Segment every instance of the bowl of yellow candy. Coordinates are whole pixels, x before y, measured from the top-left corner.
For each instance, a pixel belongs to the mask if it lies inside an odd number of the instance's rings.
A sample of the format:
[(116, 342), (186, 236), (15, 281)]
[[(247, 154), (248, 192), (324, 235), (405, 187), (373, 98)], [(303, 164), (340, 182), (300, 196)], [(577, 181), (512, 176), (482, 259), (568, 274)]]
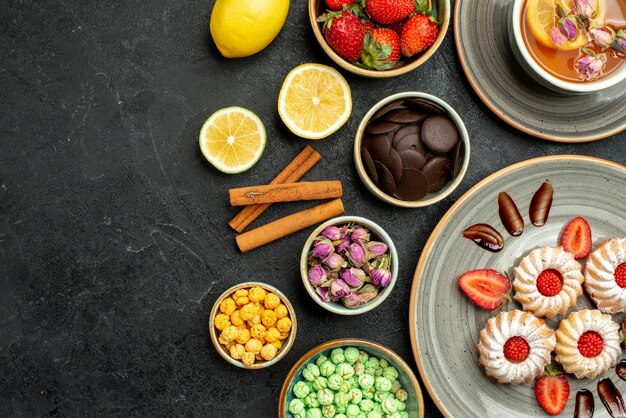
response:
[(282, 292), (270, 285), (258, 282), (245, 282), (232, 287), (224, 292), (216, 301), (211, 312), (209, 320), (209, 326), (211, 341), (220, 355), (227, 361), (236, 366), (248, 369), (259, 369), (271, 366), (284, 357), (291, 347), (295, 339), (297, 326), (295, 312), (291, 304)]

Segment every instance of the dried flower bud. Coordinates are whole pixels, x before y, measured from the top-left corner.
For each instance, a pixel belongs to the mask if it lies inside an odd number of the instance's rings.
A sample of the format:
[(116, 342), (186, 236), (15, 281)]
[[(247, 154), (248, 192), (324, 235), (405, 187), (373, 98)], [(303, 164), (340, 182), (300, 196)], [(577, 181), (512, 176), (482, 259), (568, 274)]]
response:
[(371, 273), (371, 281), (373, 285), (380, 287), (384, 287), (388, 286), (392, 278), (391, 272), (387, 270), (381, 269), (374, 269)]
[(564, 44), (567, 40), (566, 36), (564, 35), (558, 27), (553, 27), (550, 33), (551, 39), (554, 45), (556, 46), (560, 46)]
[(372, 241), (365, 245), (368, 252), (369, 252), (370, 258), (377, 258), (387, 253), (388, 249), (388, 245), (382, 242)]
[(333, 282), (330, 287), (330, 292), (332, 296), (339, 298), (349, 295), (351, 292), (347, 284), (342, 279), (338, 279), (334, 281)]
[(357, 295), (359, 296), (361, 303), (365, 303), (371, 300), (376, 296), (378, 295), (378, 290), (374, 285), (370, 284), (367, 284), (357, 291)]
[(614, 42), (610, 45), (613, 50), (621, 53), (626, 54), (626, 32), (625, 34), (623, 30), (620, 30), (617, 34), (617, 36)]
[(576, 18), (572, 16), (567, 16), (560, 19), (559, 30), (565, 35), (567, 39), (571, 41), (575, 39), (578, 35), (578, 28)]
[(361, 303), (361, 300), (359, 296), (353, 293), (350, 294), (342, 298), (343, 305), (349, 308), (354, 308), (358, 307)]
[(348, 269), (343, 269), (341, 273), (341, 278), (351, 287), (361, 287), (365, 279), (365, 272), (361, 269), (355, 267)]
[(347, 254), (348, 259), (356, 266), (360, 267), (365, 264), (368, 259), (367, 252), (360, 243), (353, 243), (348, 247)]
[(606, 54), (596, 54), (586, 48), (583, 48), (583, 52), (589, 53), (580, 58), (575, 61), (575, 68), (581, 79), (588, 81), (596, 80), (601, 75), (606, 63)]
[(335, 226), (330, 226), (326, 228), (321, 232), (321, 235), (327, 238), (332, 241), (339, 240), (342, 236), (341, 234), (342, 232), (340, 228)]
[(351, 236), (352, 241), (363, 244), (368, 242), (370, 239), (370, 234), (368, 230), (364, 228), (360, 227), (358, 228), (357, 228), (352, 232), (350, 238)]
[(322, 238), (314, 240), (314, 245), (312, 253), (313, 257), (316, 257), (322, 259), (326, 258), (335, 251), (331, 241), (323, 236)]
[(340, 255), (336, 253), (332, 253), (326, 258), (321, 262), (330, 268), (330, 269), (334, 270), (339, 268), (345, 265), (345, 260)]
[(335, 251), (341, 255), (344, 255), (345, 252), (349, 246), (351, 242), (350, 238), (347, 234), (341, 239), (341, 243), (335, 248)]
[(329, 288), (325, 287), (318, 287), (315, 289), (317, 293), (321, 298), (323, 302), (329, 302), (330, 300), (328, 296), (329, 290)]
[(573, 12), (581, 17), (586, 17), (591, 18), (595, 16), (597, 12), (598, 0), (573, 0)]
[(589, 31), (590, 36), (596, 44), (604, 49), (608, 48), (615, 39), (616, 38), (614, 32), (610, 29), (608, 30), (604, 28), (594, 28)]
[(327, 280), (327, 275), (325, 269), (320, 265), (316, 265), (311, 268), (308, 273), (308, 277), (310, 282), (313, 286), (319, 286)]

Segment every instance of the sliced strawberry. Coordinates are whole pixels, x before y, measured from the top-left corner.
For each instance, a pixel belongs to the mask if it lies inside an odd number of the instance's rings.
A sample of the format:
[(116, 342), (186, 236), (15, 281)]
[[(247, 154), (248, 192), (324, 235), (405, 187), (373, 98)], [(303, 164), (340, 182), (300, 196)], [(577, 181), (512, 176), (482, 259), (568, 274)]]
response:
[(542, 408), (550, 415), (558, 415), (563, 411), (568, 401), (570, 390), (569, 384), (566, 377), (558, 370), (549, 364), (545, 369), (545, 374), (538, 379), (535, 385), (535, 395)]
[(476, 304), (484, 309), (493, 310), (503, 305), (511, 290), (511, 282), (507, 277), (496, 271), (491, 269), (483, 269), (468, 272), (461, 275), (458, 281), (461, 290)]
[(566, 227), (561, 238), (561, 246), (567, 251), (573, 253), (576, 260), (582, 259), (588, 255), (592, 246), (592, 238), (591, 229), (587, 221), (581, 217), (575, 217)]

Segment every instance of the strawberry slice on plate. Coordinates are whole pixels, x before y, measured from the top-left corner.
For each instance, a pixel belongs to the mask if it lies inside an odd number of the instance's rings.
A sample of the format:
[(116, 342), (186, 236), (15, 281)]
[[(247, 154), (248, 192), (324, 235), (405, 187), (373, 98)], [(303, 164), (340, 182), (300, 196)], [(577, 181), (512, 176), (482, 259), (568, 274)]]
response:
[(566, 227), (561, 238), (561, 246), (567, 251), (573, 253), (576, 260), (582, 259), (588, 255), (592, 246), (592, 238), (591, 229), (587, 221), (580, 216), (573, 219)]
[(569, 384), (564, 374), (550, 364), (545, 369), (545, 374), (539, 378), (535, 384), (535, 395), (542, 408), (550, 415), (558, 415), (563, 411), (568, 401), (570, 390)]
[(461, 289), (473, 302), (484, 309), (493, 310), (503, 305), (511, 290), (511, 282), (507, 277), (495, 270), (489, 269), (482, 269), (467, 272), (460, 276), (458, 282)]

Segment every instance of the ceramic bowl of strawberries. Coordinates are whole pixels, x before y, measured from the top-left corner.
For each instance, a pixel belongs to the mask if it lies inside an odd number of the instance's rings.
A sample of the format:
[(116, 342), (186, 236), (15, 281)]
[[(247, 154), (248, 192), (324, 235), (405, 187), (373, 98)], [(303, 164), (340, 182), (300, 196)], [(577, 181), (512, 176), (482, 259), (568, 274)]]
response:
[(435, 52), (445, 36), (450, 21), (450, 0), (309, 0), (308, 6), (310, 22), (317, 40), (324, 50), (335, 63), (347, 70), (358, 75), (375, 78), (393, 77), (409, 72), (426, 62)]

